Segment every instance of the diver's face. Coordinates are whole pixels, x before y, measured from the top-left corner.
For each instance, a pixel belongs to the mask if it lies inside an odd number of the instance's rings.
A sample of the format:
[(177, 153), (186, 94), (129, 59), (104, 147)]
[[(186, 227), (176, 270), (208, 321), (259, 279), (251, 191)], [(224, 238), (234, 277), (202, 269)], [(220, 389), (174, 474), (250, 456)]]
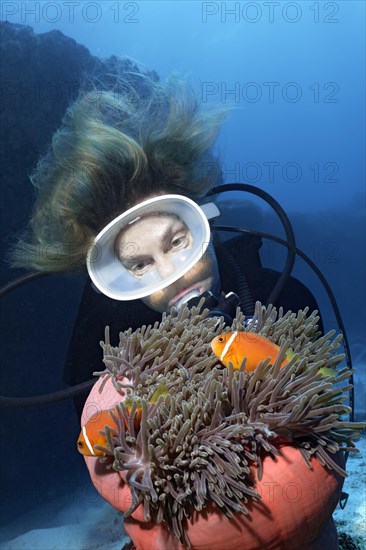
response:
[(216, 294), (220, 291), (220, 282), (217, 261), (212, 245), (209, 245), (204, 255), (189, 271), (174, 283), (166, 288), (156, 292), (142, 299), (142, 301), (152, 309), (161, 312), (168, 311), (171, 306), (179, 304), (187, 294), (196, 290), (201, 294), (209, 290)]
[[(176, 269), (176, 261), (179, 256), (192, 247), (192, 236), (187, 227), (177, 216), (160, 214), (145, 217), (133, 223), (122, 231), (117, 237), (116, 242), (117, 253), (123, 265), (134, 276), (141, 279), (155, 272), (163, 279), (173, 274)], [(213, 249), (210, 245), (203, 257), (185, 275), (169, 286), (142, 299), (145, 304), (155, 311), (164, 312), (184, 298), (184, 295), (196, 289), (201, 294), (209, 289), (215, 292), (219, 290), (219, 280), (217, 262)], [(133, 254), (127, 257), (125, 251), (134, 250)]]
[(174, 263), (182, 252), (189, 250), (192, 246), (192, 237), (186, 225), (175, 215), (160, 214), (146, 216), (134, 222), (122, 230), (117, 238), (117, 253), (124, 267), (135, 277), (142, 280), (154, 272), (163, 280), (173, 274), (176, 268)]

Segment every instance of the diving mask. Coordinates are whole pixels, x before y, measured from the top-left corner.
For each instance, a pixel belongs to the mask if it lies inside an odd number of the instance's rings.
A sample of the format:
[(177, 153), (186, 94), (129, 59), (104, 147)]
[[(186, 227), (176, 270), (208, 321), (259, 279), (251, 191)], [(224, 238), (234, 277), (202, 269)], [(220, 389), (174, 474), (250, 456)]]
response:
[[(145, 201), (131, 208), (113, 220), (97, 235), (88, 251), (86, 263), (89, 274), (96, 288), (104, 294), (116, 300), (132, 300), (145, 297), (169, 286), (188, 272), (204, 255), (210, 240), (210, 230), (208, 219), (219, 215), (219, 210), (212, 202), (201, 207), (189, 198), (179, 195), (162, 195)], [(157, 236), (154, 241), (154, 232), (159, 235), (158, 229), (161, 225), (167, 228), (162, 238), (172, 242), (172, 252), (166, 266), (157, 266), (154, 260), (154, 253), (149, 250), (159, 249), (160, 242)], [(147, 246), (151, 241), (152, 247)]]

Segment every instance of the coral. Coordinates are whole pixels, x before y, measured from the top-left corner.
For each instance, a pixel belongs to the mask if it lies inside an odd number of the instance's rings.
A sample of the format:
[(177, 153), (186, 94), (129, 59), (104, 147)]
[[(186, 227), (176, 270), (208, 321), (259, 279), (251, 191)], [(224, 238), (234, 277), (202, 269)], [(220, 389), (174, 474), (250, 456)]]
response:
[[(243, 329), (245, 318), (239, 310), (232, 326), (225, 328), (221, 320), (208, 317), (208, 311), (198, 308), (175, 310), (164, 316), (161, 323), (120, 334), (120, 342), (116, 348), (110, 345), (107, 329), (103, 345), (106, 370), (99, 374), (105, 377), (99, 389), (110, 379), (118, 391), (140, 398), (142, 417), (140, 426), (136, 425), (137, 405), (128, 410), (121, 400), (115, 411), (118, 433), (106, 426), (107, 446), (107, 466), (122, 474), (131, 492), (132, 502), (125, 515), (130, 516), (142, 503), (145, 520), (156, 524), (165, 523), (181, 543), (188, 547), (190, 543), (185, 526), (193, 513), (200, 512), (213, 503), (230, 519), (237, 512), (248, 514), (248, 505), (261, 499), (251, 472), (256, 467), (258, 480), (262, 478), (264, 461), (281, 456), (281, 446), (297, 447), (309, 469), (313, 468), (314, 457), (323, 466), (345, 476), (339, 460), (339, 452), (355, 452), (354, 442), (364, 425), (347, 422), (344, 418), (351, 410), (345, 403), (350, 371), (346, 368), (338, 369), (336, 376), (321, 374), (319, 368), (336, 368), (345, 357), (336, 353), (342, 339), (333, 331), (322, 337), (317, 332), (317, 313), (309, 315), (307, 310), (285, 314), (257, 303), (254, 319), (245, 330), (265, 336), (282, 348), (274, 364), (262, 360), (253, 373), (245, 373), (245, 362), (238, 371), (222, 367), (212, 352), (210, 342), (217, 335), (224, 331)], [(162, 380), (169, 392), (152, 405), (149, 401)], [(289, 346), (296, 354), (282, 369), (280, 365)]]
[(341, 532), (339, 535), (339, 544), (340, 542), (339, 549), (342, 550), (361, 550), (361, 546), (349, 535), (345, 533)]

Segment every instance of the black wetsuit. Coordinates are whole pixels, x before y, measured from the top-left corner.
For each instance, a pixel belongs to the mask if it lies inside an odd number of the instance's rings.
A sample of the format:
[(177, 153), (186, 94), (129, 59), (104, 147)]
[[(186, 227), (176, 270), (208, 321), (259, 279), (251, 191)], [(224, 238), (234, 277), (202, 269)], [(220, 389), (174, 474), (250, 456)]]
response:
[[(69, 350), (65, 368), (65, 382), (70, 385), (76, 384), (92, 378), (93, 372), (104, 370), (104, 366), (102, 362), (102, 350), (98, 343), (104, 339), (104, 330), (106, 325), (110, 326), (111, 344), (117, 346), (119, 338), (119, 332), (126, 330), (130, 327), (134, 330), (143, 325), (148, 325), (161, 320), (161, 314), (150, 309), (140, 299), (128, 302), (116, 301), (96, 292), (88, 281), (83, 294)], [(260, 238), (247, 235), (242, 235), (215, 247), (219, 268), (222, 289), (225, 293), (233, 291), (242, 297), (245, 290), (248, 298), (248, 286), (253, 303), (258, 300), (265, 304), (280, 274), (276, 271), (262, 267), (259, 252), (262, 242)], [(282, 306), (285, 311), (291, 310), (295, 312), (308, 306), (311, 311), (318, 309), (317, 303), (308, 288), (296, 279), (290, 277), (274, 305), (278, 307)], [(76, 406), (80, 413), (87, 394), (76, 399)], [(323, 330), (320, 322), (319, 330)]]

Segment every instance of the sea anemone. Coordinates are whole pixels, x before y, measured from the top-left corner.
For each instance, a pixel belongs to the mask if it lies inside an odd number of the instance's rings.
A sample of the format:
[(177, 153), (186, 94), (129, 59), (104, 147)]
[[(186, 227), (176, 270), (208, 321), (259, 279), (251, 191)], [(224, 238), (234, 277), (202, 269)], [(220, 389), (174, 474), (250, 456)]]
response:
[[(114, 394), (121, 397), (114, 411), (115, 431), (106, 426), (106, 457), (100, 460), (106, 468), (118, 473), (124, 487), (128, 487), (131, 497), (128, 509), (124, 508), (126, 518), (142, 508), (144, 521), (163, 525), (188, 549), (191, 544), (188, 526), (197, 516), (218, 508), (230, 520), (239, 513), (250, 515), (255, 505), (262, 497), (258, 484), (269, 461), (275, 463), (284, 458), (288, 447), (295, 449), (306, 469), (314, 469), (314, 459), (336, 477), (347, 475), (343, 468), (342, 454), (356, 451), (354, 442), (365, 425), (347, 422), (346, 417), (350, 410), (346, 403), (347, 381), (351, 373), (348, 368), (336, 369), (345, 357), (336, 353), (342, 338), (333, 331), (321, 337), (317, 329), (317, 312), (308, 315), (308, 310), (284, 314), (271, 306), (266, 308), (257, 302), (253, 320), (248, 324), (239, 309), (231, 327), (225, 327), (221, 319), (209, 315), (202, 307), (174, 309), (155, 325), (121, 333), (119, 345), (114, 347), (110, 344), (108, 327), (103, 344), (105, 371), (98, 373), (102, 377), (97, 390), (102, 395), (106, 384), (113, 384)], [(268, 359), (260, 362), (254, 372), (246, 373), (244, 360), (239, 370), (223, 367), (211, 350), (211, 340), (221, 332), (243, 330), (262, 335), (280, 347), (280, 353), (272, 365)], [(167, 391), (153, 403), (152, 397), (162, 382)], [(288, 347), (295, 355), (281, 368)], [(131, 408), (124, 405), (127, 396), (136, 401)], [(87, 461), (89, 469), (98, 468), (94, 458)], [(334, 370), (335, 374), (324, 374), (324, 368)], [(141, 422), (136, 422), (137, 414), (141, 415)]]

